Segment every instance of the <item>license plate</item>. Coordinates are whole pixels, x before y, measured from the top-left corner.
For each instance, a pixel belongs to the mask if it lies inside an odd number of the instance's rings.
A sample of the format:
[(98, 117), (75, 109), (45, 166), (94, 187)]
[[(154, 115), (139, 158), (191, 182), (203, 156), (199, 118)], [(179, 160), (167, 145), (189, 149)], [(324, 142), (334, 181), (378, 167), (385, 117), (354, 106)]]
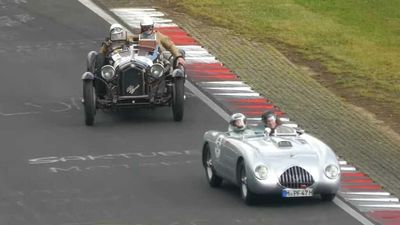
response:
[(282, 196), (285, 197), (298, 197), (313, 196), (313, 189), (309, 188), (305, 188), (307, 189), (283, 189), (282, 192)]

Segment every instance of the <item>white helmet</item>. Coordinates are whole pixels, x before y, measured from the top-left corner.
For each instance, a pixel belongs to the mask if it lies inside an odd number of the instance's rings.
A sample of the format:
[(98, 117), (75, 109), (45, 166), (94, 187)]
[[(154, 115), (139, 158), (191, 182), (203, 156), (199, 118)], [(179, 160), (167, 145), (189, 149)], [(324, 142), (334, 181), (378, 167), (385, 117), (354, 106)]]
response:
[(110, 26), (110, 37), (111, 41), (119, 41), (126, 40), (127, 38), (127, 33), (122, 26), (123, 25), (117, 24), (119, 23), (115, 23)]
[(154, 21), (149, 17), (143, 17), (145, 18), (141, 19), (140, 24), (141, 29), (141, 33), (147, 31), (151, 29), (154, 29)]
[(246, 129), (247, 120), (246, 116), (241, 113), (236, 113), (232, 115), (229, 122), (229, 130), (236, 131), (241, 131)]

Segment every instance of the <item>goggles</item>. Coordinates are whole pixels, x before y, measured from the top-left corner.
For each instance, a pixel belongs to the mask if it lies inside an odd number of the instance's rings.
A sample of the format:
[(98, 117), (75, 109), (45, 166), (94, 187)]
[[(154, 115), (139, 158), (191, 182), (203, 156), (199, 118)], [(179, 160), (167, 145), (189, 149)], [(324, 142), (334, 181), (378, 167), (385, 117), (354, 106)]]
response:
[(153, 30), (154, 26), (152, 25), (149, 25), (145, 26), (141, 26), (142, 32), (149, 31), (149, 30)]

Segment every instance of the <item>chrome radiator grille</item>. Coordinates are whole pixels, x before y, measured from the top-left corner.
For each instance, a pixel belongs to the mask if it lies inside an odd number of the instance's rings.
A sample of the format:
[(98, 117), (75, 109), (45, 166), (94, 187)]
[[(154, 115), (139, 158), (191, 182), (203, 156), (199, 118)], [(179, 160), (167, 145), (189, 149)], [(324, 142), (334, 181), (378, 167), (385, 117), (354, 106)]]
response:
[(120, 73), (120, 79), (119, 77), (120, 86), (119, 95), (122, 96), (141, 96), (146, 94), (146, 89), (145, 85), (144, 74), (139, 70), (132, 68), (128, 68)]
[(305, 188), (311, 186), (314, 182), (312, 175), (308, 173), (305, 169), (302, 168), (297, 166), (293, 166), (285, 171), (280, 177), (279, 179), (279, 183), (283, 186), (287, 188), (297, 188), (295, 189), (301, 188)]

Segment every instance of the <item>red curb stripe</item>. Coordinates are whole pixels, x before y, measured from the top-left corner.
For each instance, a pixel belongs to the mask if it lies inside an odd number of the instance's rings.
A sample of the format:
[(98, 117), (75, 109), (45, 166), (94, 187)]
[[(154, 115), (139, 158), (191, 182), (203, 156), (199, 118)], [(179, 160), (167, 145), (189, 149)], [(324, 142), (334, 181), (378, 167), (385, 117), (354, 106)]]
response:
[(369, 212), (368, 215), (374, 218), (377, 218), (387, 220), (400, 219), (400, 211), (398, 210), (395, 210), (391, 211), (377, 211)]
[(342, 176), (359, 177), (365, 177), (367, 176), (363, 173), (359, 172), (342, 172)]
[(195, 63), (191, 64), (185, 65), (185, 69), (187, 70), (193, 68), (201, 68), (199, 69), (203, 68), (220, 67), (224, 67), (222, 63)]
[(189, 77), (196, 77), (211, 78), (216, 78), (214, 77), (222, 78), (227, 77), (225, 78), (230, 78), (234, 77), (234, 78), (238, 77), (236, 75), (228, 74), (212, 74), (208, 75), (202, 74), (188, 74)]
[(268, 103), (268, 100), (264, 98), (256, 98), (252, 99), (229, 99), (225, 100), (233, 103)]
[[(244, 111), (243, 113), (247, 115), (256, 116), (261, 116), (264, 111)], [(279, 116), (285, 115), (284, 114), (284, 113), (280, 111), (275, 111), (274, 113)]]
[(187, 73), (197, 75), (229, 75), (236, 76), (236, 74), (232, 73), (228, 73), (214, 72), (200, 71), (202, 72), (198, 71), (196, 72), (192, 71), (188, 71), (186, 70)]
[(219, 68), (202, 68), (190, 69), (186, 69), (186, 71), (197, 72), (201, 72), (205, 71), (206, 72), (216, 72), (220, 73), (221, 72), (231, 73), (233, 72), (228, 69), (223, 67)]
[(275, 108), (275, 106), (271, 104), (267, 105), (243, 105), (239, 106), (239, 108), (246, 109), (271, 109)]
[(363, 189), (376, 190), (380, 190), (381, 188), (381, 186), (379, 185), (342, 185), (341, 188), (344, 189)]
[(341, 181), (344, 183), (373, 183), (373, 180), (369, 179), (346, 179)]
[(191, 79), (204, 81), (208, 81), (219, 80), (219, 81), (224, 80), (234, 81), (238, 80), (238, 78), (234, 76), (230, 77), (222, 76), (217, 77), (213, 77), (205, 76), (207, 77), (201, 76), (196, 76), (194, 77), (190, 77)]

